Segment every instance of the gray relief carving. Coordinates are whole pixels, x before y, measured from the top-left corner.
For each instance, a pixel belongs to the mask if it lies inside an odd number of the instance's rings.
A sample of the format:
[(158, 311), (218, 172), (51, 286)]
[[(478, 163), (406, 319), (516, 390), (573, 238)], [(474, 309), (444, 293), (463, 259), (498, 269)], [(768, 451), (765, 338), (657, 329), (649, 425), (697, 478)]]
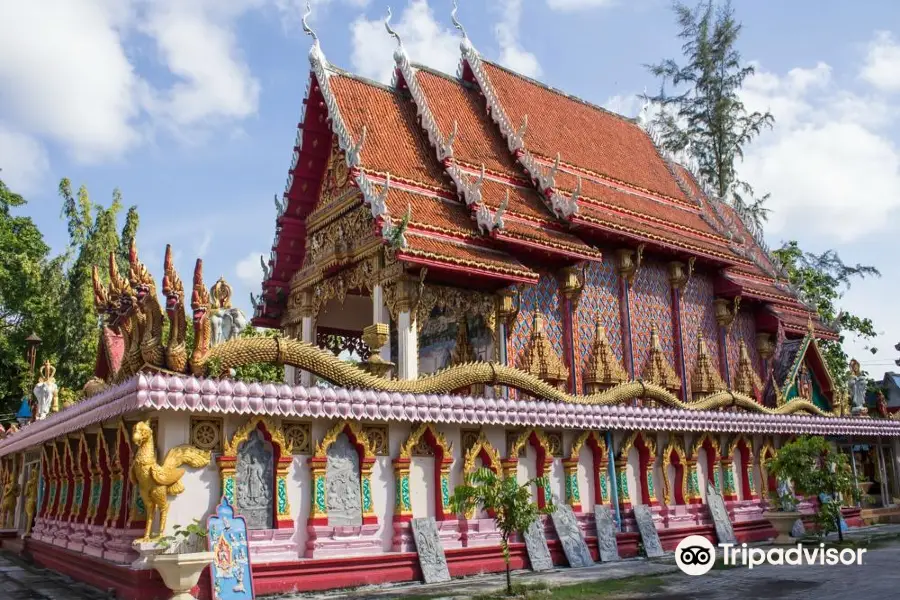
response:
[(425, 583), (438, 583), (445, 582), (451, 579), (442, 545), (440, 541), (435, 519), (430, 517), (412, 519), (411, 524), (419, 561)]
[(652, 514), (648, 506), (642, 504), (634, 506), (634, 512), (644, 548), (647, 558), (653, 558), (663, 556), (664, 554), (655, 524), (652, 517)]
[(327, 450), (326, 481), (326, 504), (328, 512), (328, 522), (330, 526), (362, 526), (362, 512), (359, 456), (346, 434), (341, 433)]
[(577, 522), (575, 515), (570, 506), (565, 504), (559, 504), (551, 515), (553, 523), (567, 559), (571, 567), (583, 567), (593, 565), (594, 563)]
[(273, 490), (274, 486), (273, 467), (273, 451), (270, 443), (265, 440), (259, 429), (253, 431), (245, 442), (241, 444), (237, 454), (236, 474), (237, 486), (237, 506), (235, 513), (244, 517), (248, 529), (273, 529)]
[(599, 552), (601, 561), (604, 562), (616, 561), (620, 559), (617, 546), (616, 535), (616, 527), (611, 508), (609, 505), (595, 505), (595, 519), (597, 530)]
[(731, 522), (725, 506), (724, 500), (715, 487), (711, 482), (707, 481), (707, 502), (714, 524), (719, 543), (731, 544), (736, 543), (736, 540)]
[(543, 571), (552, 569), (553, 565), (546, 539), (542, 522), (539, 517), (528, 528), (523, 535), (526, 548), (533, 571)]

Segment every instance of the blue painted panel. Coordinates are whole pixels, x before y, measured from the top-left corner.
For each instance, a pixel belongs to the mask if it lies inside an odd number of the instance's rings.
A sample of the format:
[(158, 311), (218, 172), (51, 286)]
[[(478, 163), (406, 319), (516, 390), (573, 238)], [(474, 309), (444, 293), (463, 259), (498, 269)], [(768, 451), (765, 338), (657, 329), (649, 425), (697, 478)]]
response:
[(216, 514), (209, 517), (207, 524), (209, 550), (215, 554), (211, 567), (211, 581), (213, 600), (245, 600), (254, 598), (251, 566), (246, 523), (243, 517), (235, 516), (232, 507), (224, 497), (216, 510)]

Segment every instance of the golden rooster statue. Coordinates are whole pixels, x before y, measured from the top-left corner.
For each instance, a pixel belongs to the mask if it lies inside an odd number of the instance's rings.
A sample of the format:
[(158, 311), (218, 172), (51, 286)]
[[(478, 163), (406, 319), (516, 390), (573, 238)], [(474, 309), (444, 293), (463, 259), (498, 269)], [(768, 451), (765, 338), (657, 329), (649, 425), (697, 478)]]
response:
[(186, 324), (183, 283), (174, 268), (172, 254), (171, 245), (166, 245), (162, 291), (166, 301), (166, 310), (170, 324), (168, 341), (166, 348), (166, 365), (169, 370), (179, 373), (185, 372), (187, 364), (187, 352), (185, 340), (186, 330)]
[(137, 486), (146, 511), (146, 524), (144, 537), (137, 541), (150, 541), (155, 512), (159, 508), (159, 525), (157, 538), (165, 532), (168, 509), (168, 495), (177, 495), (184, 491), (184, 486), (181, 480), (185, 472), (181, 465), (187, 465), (194, 468), (201, 468), (208, 465), (211, 457), (210, 452), (201, 450), (189, 445), (177, 446), (168, 451), (162, 465), (157, 464), (156, 454), (153, 436), (149, 421), (142, 421), (135, 424), (131, 439), (138, 448), (130, 470), (130, 481)]

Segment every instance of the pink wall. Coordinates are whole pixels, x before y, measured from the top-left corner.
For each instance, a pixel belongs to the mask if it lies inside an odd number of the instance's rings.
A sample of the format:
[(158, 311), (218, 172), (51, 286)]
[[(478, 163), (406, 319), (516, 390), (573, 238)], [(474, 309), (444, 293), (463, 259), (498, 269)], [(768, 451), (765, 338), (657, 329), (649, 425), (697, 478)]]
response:
[(615, 257), (611, 254), (604, 254), (603, 262), (590, 262), (585, 271), (585, 283), (576, 314), (576, 329), (577, 343), (576, 348), (578, 389), (582, 392), (582, 372), (589, 359), (594, 341), (595, 324), (598, 316), (606, 329), (607, 337), (614, 353), (624, 369), (622, 329), (619, 298), (619, 277), (615, 264)]

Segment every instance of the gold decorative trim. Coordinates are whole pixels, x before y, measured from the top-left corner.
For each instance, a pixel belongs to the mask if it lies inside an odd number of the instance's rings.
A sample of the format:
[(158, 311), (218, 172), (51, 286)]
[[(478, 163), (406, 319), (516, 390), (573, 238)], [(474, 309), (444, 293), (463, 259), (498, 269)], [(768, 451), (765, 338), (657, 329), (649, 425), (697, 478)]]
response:
[(718, 462), (721, 455), (719, 442), (715, 437), (711, 436), (707, 432), (703, 432), (697, 439), (695, 439), (691, 446), (690, 457), (696, 460), (698, 451), (703, 445), (706, 440), (708, 439), (715, 452), (714, 461)]
[(237, 452), (240, 445), (248, 439), (250, 434), (262, 423), (271, 437), (273, 443), (278, 445), (282, 456), (290, 456), (292, 453), (292, 448), (289, 442), (285, 438), (282, 429), (273, 421), (269, 417), (262, 415), (253, 416), (237, 430), (230, 440), (225, 443), (224, 454), (228, 456), (237, 456)]
[(543, 431), (539, 428), (532, 427), (523, 430), (513, 442), (512, 446), (508, 450), (508, 459), (518, 459), (519, 453), (529, 441), (532, 433), (534, 433), (538, 442), (545, 451), (545, 460), (549, 463), (554, 458), (553, 449), (551, 443)]
[(446, 440), (445, 436), (436, 429), (432, 423), (422, 423), (412, 430), (409, 436), (400, 449), (400, 458), (404, 459), (408, 459), (412, 457), (419, 445), (425, 438), (425, 433), (430, 432), (434, 438), (437, 445), (442, 449), (444, 461), (452, 458), (452, 444)]
[(763, 390), (763, 384), (754, 367), (750, 358), (748, 349), (744, 340), (741, 340), (739, 350), (739, 361), (735, 381), (735, 390), (741, 393), (751, 397), (757, 392), (761, 393)]
[(483, 450), (490, 458), (492, 470), (499, 473), (501, 469), (501, 461), (500, 454), (496, 448), (490, 443), (483, 431), (480, 431), (475, 442), (466, 452), (463, 463), (463, 475), (474, 472), (475, 468), (475, 462)]
[(338, 436), (348, 428), (356, 439), (356, 443), (362, 446), (364, 450), (364, 458), (374, 458), (375, 456), (370, 440), (368, 439), (362, 426), (358, 422), (347, 420), (341, 420), (334, 424), (328, 431), (320, 442), (316, 446), (314, 457), (320, 459), (327, 459), (327, 449), (334, 443)]
[(581, 433), (574, 441), (570, 452), (570, 460), (575, 461), (579, 460), (580, 453), (583, 447), (587, 443), (589, 439), (593, 439), (599, 448), (604, 461), (608, 460), (607, 454), (608, 450), (605, 440), (596, 431), (590, 430)]
[(691, 391), (694, 396), (704, 396), (725, 390), (727, 386), (718, 371), (714, 366), (704, 337), (701, 331), (698, 336), (698, 342), (697, 363), (691, 377)]
[(518, 359), (518, 363), (525, 367), (526, 372), (557, 387), (563, 386), (568, 379), (569, 372), (556, 352), (545, 331), (543, 313), (535, 311), (533, 317), (533, 323), (529, 343)]
[(680, 390), (682, 382), (675, 371), (673, 366), (669, 363), (661, 346), (659, 335), (655, 325), (651, 328), (650, 347), (650, 352), (642, 374), (644, 380), (670, 390)]
[(621, 383), (627, 380), (627, 374), (616, 357), (608, 341), (605, 328), (601, 323), (599, 314), (595, 326), (595, 332), (591, 354), (583, 374), (583, 383), (588, 393), (597, 393), (604, 389)]

